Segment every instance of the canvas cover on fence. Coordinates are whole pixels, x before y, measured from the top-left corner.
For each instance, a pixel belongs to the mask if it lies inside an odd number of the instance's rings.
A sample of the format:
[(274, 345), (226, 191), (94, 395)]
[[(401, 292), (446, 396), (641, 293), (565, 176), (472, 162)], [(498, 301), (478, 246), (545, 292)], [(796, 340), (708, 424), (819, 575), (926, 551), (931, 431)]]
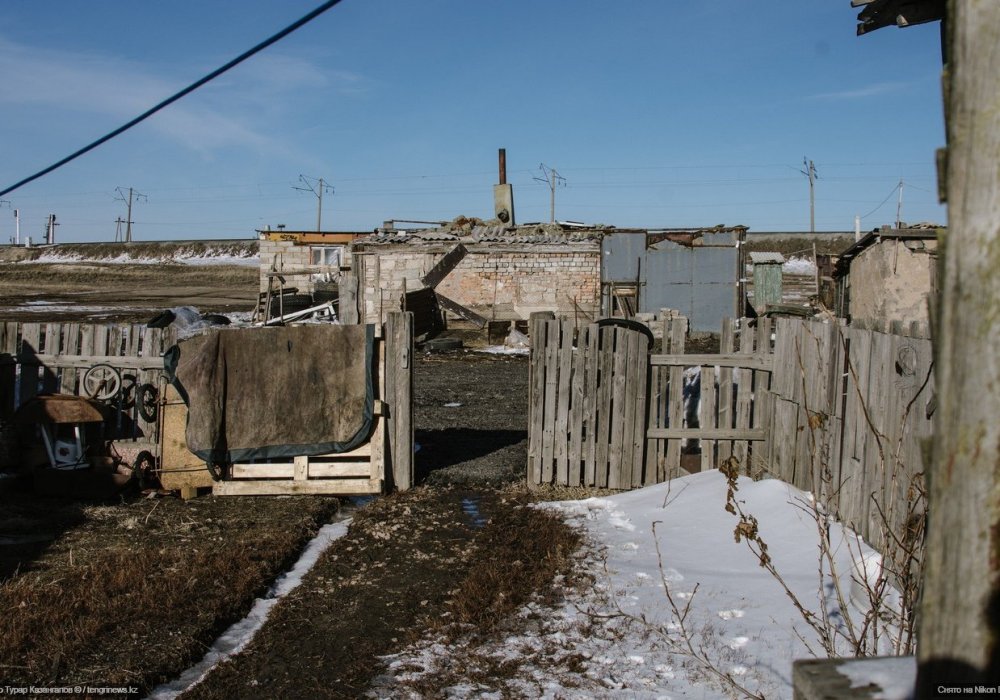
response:
[(217, 330), (179, 343), (165, 353), (166, 373), (189, 407), (186, 435), (188, 448), (203, 460), (219, 463), (350, 451), (368, 439), (373, 426), (374, 390), (372, 372), (374, 333), (373, 326), (317, 325), (313, 326)]

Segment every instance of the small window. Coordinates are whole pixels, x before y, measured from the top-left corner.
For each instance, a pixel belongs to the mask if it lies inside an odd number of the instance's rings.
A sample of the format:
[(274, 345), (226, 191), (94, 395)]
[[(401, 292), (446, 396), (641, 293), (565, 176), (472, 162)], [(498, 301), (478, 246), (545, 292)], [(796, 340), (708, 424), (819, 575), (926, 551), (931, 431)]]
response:
[(327, 247), (311, 247), (311, 264), (314, 266), (319, 266), (340, 267), (342, 246), (329, 246)]

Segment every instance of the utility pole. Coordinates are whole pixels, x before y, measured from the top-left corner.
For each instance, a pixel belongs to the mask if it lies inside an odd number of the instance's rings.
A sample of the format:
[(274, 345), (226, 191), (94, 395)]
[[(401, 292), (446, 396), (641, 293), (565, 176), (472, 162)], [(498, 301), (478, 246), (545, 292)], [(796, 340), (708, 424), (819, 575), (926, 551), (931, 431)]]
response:
[(896, 218), (896, 228), (897, 230), (901, 228), (901, 213), (903, 198), (903, 188), (904, 182), (901, 178), (898, 184), (898, 196)]
[(550, 168), (542, 162), (539, 167), (543, 174), (543, 177), (533, 177), (534, 180), (548, 184), (550, 191), (550, 222), (555, 223), (555, 192), (557, 185), (561, 184), (565, 186), (566, 182), (565, 178), (558, 173), (554, 168)]
[[(11, 207), (11, 201), (7, 200), (0, 199), (0, 209), (5, 205), (9, 208)], [(17, 244), (15, 237), (11, 237), (10, 242), (17, 246)], [(17, 218), (17, 210), (14, 210), (15, 221)]]
[(50, 214), (47, 219), (45, 230), (45, 239), (47, 245), (55, 245), (55, 227), (58, 225), (56, 221), (56, 214)]
[[(119, 223), (119, 232), (121, 223), (125, 224), (125, 233), (124, 242), (128, 243), (132, 242), (132, 226), (133, 222), (131, 213), (132, 209), (133, 199), (137, 201), (147, 201), (146, 195), (134, 191), (133, 187), (129, 187), (127, 197), (122, 187), (117, 187), (115, 191), (119, 194), (115, 199), (126, 204), (127, 208), (127, 212), (126, 219), (122, 222), (120, 218), (116, 221)], [(120, 236), (116, 233), (116, 242)]]
[(322, 232), (322, 204), (324, 191), (334, 195), (334, 187), (328, 183), (322, 178), (311, 178), (300, 174), (299, 179), (306, 187), (293, 186), (293, 189), (312, 192), (318, 199), (317, 227), (316, 228), (317, 232)]
[(818, 177), (814, 163), (810, 160), (804, 157), (803, 162), (805, 170), (801, 170), (802, 174), (806, 175), (809, 181), (810, 193), (810, 232), (815, 234), (815, 181)]

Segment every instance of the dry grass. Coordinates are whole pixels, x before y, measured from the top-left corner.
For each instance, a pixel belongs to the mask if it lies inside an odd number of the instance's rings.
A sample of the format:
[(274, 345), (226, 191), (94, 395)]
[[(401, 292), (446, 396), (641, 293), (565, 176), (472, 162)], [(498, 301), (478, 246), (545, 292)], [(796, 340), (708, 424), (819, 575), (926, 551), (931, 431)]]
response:
[(500, 517), (494, 517), (477, 540), (476, 554), (470, 571), (454, 592), (452, 609), (459, 623), (474, 625), (480, 634), (490, 632), (508, 620), (509, 616), (537, 593), (544, 593), (557, 574), (569, 573), (572, 555), (581, 544), (582, 534), (567, 525), (558, 514), (534, 508), (514, 507)]
[[(305, 507), (298, 517), (275, 528), (265, 512), (252, 513), (234, 529), (213, 527), (219, 514), (206, 500), (200, 508), (186, 508), (176, 501), (138, 518), (126, 504), (117, 509), (88, 508), (84, 525), (61, 536), (49, 553), (0, 585), (0, 674), (8, 682), (18, 684), (129, 684), (146, 688), (173, 676), (197, 659), (221, 630), (241, 617), (274, 577), (296, 557), (302, 544), (330, 508)], [(277, 504), (287, 517), (285, 504)]]

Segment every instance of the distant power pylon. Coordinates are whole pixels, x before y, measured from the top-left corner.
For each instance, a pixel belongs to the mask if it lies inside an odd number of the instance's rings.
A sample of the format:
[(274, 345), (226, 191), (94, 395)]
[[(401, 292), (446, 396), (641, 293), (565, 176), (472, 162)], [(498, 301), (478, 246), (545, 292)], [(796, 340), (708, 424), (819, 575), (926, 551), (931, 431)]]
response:
[(322, 217), (322, 204), (324, 191), (334, 195), (334, 187), (328, 183), (322, 178), (311, 178), (300, 174), (299, 179), (306, 187), (293, 186), (293, 189), (301, 191), (308, 191), (317, 196), (318, 202), (317, 225), (316, 230), (321, 233), (322, 229), (321, 225)]
[[(116, 188), (117, 195), (115, 199), (126, 204), (127, 208), (127, 214), (124, 221), (119, 217), (116, 221), (117, 225), (115, 241), (123, 240), (125, 242), (132, 242), (132, 225), (133, 223), (131, 213), (132, 209), (133, 199), (137, 201), (148, 201), (146, 195), (134, 191), (133, 187), (129, 187), (127, 196), (122, 186)], [(125, 224), (124, 238), (122, 238), (121, 231), (122, 224)]]
[(815, 234), (815, 180), (819, 178), (813, 161), (803, 157), (803, 164), (805, 169), (800, 171), (802, 174), (806, 175), (809, 181), (810, 193), (810, 232)]
[(566, 179), (557, 172), (554, 168), (550, 168), (542, 162), (539, 167), (543, 174), (543, 177), (534, 177), (533, 179), (540, 182), (545, 182), (550, 187), (550, 222), (555, 223), (555, 191), (558, 184), (566, 186)]

